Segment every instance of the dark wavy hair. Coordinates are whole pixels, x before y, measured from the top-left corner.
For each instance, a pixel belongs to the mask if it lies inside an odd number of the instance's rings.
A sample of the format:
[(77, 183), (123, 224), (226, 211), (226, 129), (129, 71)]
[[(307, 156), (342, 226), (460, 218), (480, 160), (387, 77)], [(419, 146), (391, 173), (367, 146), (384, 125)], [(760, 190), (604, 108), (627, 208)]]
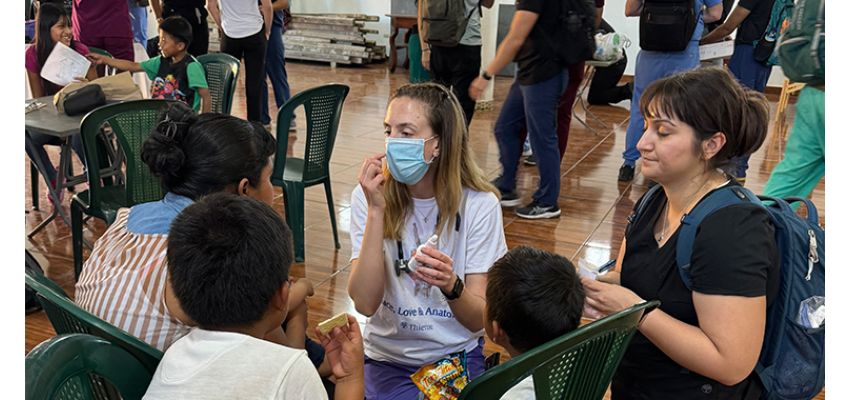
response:
[(276, 141), (264, 127), (255, 122), (250, 122), (228, 115), (213, 113), (196, 115), (190, 107), (182, 102), (171, 104), (161, 117), (156, 128), (142, 146), (141, 159), (160, 180), (165, 190), (196, 200), (205, 195), (225, 190), (228, 186), (237, 184), (243, 178), (247, 178), (252, 186), (259, 186), (262, 169), (271, 163), (269, 159), (276, 151)]

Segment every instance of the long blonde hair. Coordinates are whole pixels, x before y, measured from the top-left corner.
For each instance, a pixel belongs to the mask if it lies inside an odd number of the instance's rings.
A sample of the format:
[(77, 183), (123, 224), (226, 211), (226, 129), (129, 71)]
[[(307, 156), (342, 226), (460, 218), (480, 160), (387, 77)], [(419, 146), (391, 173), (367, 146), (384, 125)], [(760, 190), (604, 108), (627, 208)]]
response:
[[(461, 204), (464, 187), (483, 192), (488, 191), (499, 196), (499, 192), (485, 177), (482, 171), (474, 160), (472, 151), (469, 146), (468, 133), (462, 109), (455, 95), (443, 86), (435, 83), (406, 84), (395, 91), (389, 102), (403, 96), (420, 102), (426, 111), (426, 117), (440, 144), (440, 153), (431, 165), (435, 170), (435, 181), (434, 190), (439, 212), (437, 224), (437, 232), (442, 232), (451, 219), (455, 219)], [(384, 195), (387, 202), (384, 217), (384, 237), (393, 240), (401, 240), (406, 218), (412, 211), (411, 195), (407, 186), (394, 180), (391, 174), (387, 174), (387, 180), (384, 185)]]

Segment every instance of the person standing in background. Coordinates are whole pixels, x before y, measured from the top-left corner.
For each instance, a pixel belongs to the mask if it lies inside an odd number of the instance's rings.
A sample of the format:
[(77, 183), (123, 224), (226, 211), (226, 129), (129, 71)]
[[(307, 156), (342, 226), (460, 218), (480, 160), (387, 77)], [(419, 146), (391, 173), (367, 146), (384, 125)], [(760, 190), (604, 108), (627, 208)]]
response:
[(127, 0), (73, 0), (72, 9), (72, 29), (74, 39), (89, 47), (95, 47), (108, 51), (114, 58), (132, 61), (134, 60), (133, 40), (130, 13)]
[[(271, 28), (266, 55), (266, 75), (271, 82), (274, 92), (275, 102), (278, 110), (291, 96), (285, 64), (285, 47), (283, 41), (283, 35), (288, 24), (286, 16), (289, 12), (289, 0), (275, 0), (272, 4), (273, 15)], [(271, 130), (272, 116), (269, 111), (268, 85), (264, 84), (262, 88), (262, 124)], [(290, 129), (294, 129), (296, 120), (292, 119)]]
[(148, 39), (147, 31), (148, 23), (148, 12), (147, 8), (149, 4), (149, 0), (127, 0), (130, 14), (134, 41), (139, 43), (146, 47)]
[(418, 2), (418, 26), (420, 30), (419, 38), (422, 50), (421, 65), (430, 72), (432, 80), (452, 89), (463, 109), (467, 126), (471, 123), (475, 108), (475, 101), (469, 95), (469, 87), (473, 80), (478, 76), (481, 65), (481, 21), (480, 6), (492, 8), (494, 0), (464, 0), (464, 11), (467, 18), (467, 22), (464, 33), (457, 45), (453, 47), (433, 46), (427, 42), (428, 32), (422, 28), (423, 8), (424, 1)]
[(247, 120), (254, 122), (261, 122), (262, 116), (262, 90), (265, 83), (266, 71), (265, 66), (267, 45), (272, 23), (272, 8), (270, 0), (260, 0), (260, 7), (257, 6), (257, 0), (207, 0), (207, 9), (218, 27), (222, 31), (221, 40), (221, 51), (234, 57), (238, 60), (244, 59), (245, 81), (245, 92), (247, 112)]
[(205, 8), (205, 0), (150, 0), (150, 4), (159, 25), (164, 18), (176, 15), (181, 16), (189, 22), (192, 28), (193, 36), (188, 53), (196, 57), (208, 53), (209, 37), (209, 29), (207, 19), (208, 12)]
[[(625, 148), (622, 155), (623, 163), (619, 170), (618, 181), (629, 182), (633, 180), (637, 161), (640, 156), (637, 145), (645, 129), (645, 122), (640, 110), (640, 99), (644, 89), (655, 81), (678, 73), (697, 68), (699, 64), (699, 41), (702, 36), (704, 23), (714, 22), (721, 18), (723, 7), (721, 0), (695, 0), (694, 8), (696, 15), (696, 25), (692, 35), (685, 49), (681, 51), (650, 51), (641, 49), (638, 53), (635, 69), (633, 93), (631, 101), (630, 118), (626, 138)], [(627, 17), (637, 17), (641, 15), (646, 0), (626, 0), (625, 13)]]

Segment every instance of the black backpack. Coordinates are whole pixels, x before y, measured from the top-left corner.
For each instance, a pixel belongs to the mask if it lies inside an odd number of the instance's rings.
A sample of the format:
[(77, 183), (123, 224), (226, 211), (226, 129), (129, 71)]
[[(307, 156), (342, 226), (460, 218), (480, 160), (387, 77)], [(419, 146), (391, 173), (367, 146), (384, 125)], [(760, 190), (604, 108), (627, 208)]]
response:
[(595, 4), (593, 0), (560, 0), (558, 30), (554, 36), (539, 31), (538, 35), (554, 52), (555, 57), (559, 64), (565, 67), (588, 60), (592, 60), (596, 47), (596, 43), (594, 38)]
[(425, 41), (433, 46), (448, 47), (454, 47), (458, 45), (464, 34), (470, 18), (476, 10), (481, 14), (480, 3), (468, 13), (465, 12), (465, 0), (418, 0), (424, 3), (420, 6), (422, 11), (422, 26), (419, 27)]
[(649, 51), (662, 51), (671, 52), (682, 51), (686, 49), (696, 28), (697, 18), (694, 0), (645, 0), (641, 11), (639, 28), (640, 44), (641, 49)]

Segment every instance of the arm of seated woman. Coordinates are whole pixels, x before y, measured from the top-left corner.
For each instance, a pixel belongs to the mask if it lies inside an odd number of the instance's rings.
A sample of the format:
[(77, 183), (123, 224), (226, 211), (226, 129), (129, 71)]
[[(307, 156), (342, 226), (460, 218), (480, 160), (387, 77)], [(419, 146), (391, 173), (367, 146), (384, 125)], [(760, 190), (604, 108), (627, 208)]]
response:
[(695, 308), (699, 319), (699, 326), (690, 325), (672, 317), (658, 308), (646, 316), (640, 327), (641, 333), (673, 360), (685, 368), (727, 385), (737, 384), (750, 375), (759, 356), (764, 334), (766, 307), (765, 296), (753, 297), (710, 295), (694, 292), (693, 296)]

